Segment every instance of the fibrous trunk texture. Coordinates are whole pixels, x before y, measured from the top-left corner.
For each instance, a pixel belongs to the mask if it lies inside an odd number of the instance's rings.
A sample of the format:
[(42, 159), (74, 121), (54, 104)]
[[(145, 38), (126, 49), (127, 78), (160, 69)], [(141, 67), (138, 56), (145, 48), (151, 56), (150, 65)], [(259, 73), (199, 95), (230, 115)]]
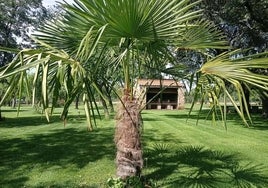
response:
[(141, 147), (141, 127), (142, 123), (141, 116), (138, 103), (134, 100), (126, 93), (122, 98), (122, 103), (118, 110), (116, 120), (115, 141), (117, 149), (116, 158), (117, 172), (117, 176), (123, 179), (132, 176), (136, 176), (140, 175), (141, 170), (143, 166), (142, 152)]

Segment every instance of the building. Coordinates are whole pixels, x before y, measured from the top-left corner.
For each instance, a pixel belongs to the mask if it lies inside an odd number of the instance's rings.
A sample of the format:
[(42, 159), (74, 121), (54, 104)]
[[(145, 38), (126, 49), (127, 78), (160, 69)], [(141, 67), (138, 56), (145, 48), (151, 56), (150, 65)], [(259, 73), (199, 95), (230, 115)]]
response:
[(139, 98), (142, 97), (142, 103), (146, 108), (147, 109), (171, 109), (169, 110), (178, 109), (182, 109), (184, 108), (185, 100), (185, 86), (179, 82), (172, 79), (164, 79), (160, 80), (154, 79), (138, 79), (136, 84), (136, 88), (137, 94)]

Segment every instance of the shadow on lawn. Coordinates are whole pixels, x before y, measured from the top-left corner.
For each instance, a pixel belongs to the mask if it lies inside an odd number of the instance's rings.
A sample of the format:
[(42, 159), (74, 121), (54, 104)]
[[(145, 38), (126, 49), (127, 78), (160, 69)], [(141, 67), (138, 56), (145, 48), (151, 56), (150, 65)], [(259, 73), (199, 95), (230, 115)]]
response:
[[(185, 119), (185, 120), (189, 119), (198, 121), (199, 120), (212, 120), (212, 117), (210, 113), (209, 115), (209, 109), (203, 109), (199, 114), (199, 111), (193, 111), (190, 115), (190, 116), (187, 114), (170, 114), (166, 113), (165, 115), (162, 115), (169, 118), (178, 119)], [(261, 130), (266, 131), (264, 130), (268, 130), (268, 119), (262, 118), (264, 117), (260, 114), (256, 113), (252, 113), (251, 116), (251, 117), (253, 124), (251, 125), (250, 126), (251, 129)], [(227, 127), (228, 125), (228, 120), (230, 123), (230, 121), (234, 122), (238, 125), (243, 125), (242, 121), (239, 115), (235, 112), (232, 112), (227, 114)], [(221, 120), (221, 116), (219, 111), (217, 118), (219, 120)]]
[[(18, 127), (37, 126), (41, 126), (48, 125), (51, 123), (59, 123), (63, 125), (61, 126), (64, 126), (64, 122), (60, 117), (59, 115), (55, 114), (54, 115), (50, 117), (50, 122), (47, 121), (45, 116), (40, 114), (35, 115), (37, 116), (22, 117), (10, 118), (5, 118), (5, 120), (4, 121), (0, 121), (0, 127), (13, 128)], [(82, 116), (76, 115), (72, 115), (68, 116), (68, 117), (66, 126), (67, 125), (68, 125), (69, 120), (70, 122), (75, 121), (76, 125), (77, 124), (84, 122), (85, 122), (85, 117), (81, 115)], [(17, 122), (21, 122), (21, 124), (19, 123)]]
[[(13, 127), (21, 127), (34, 126), (38, 126), (47, 125), (48, 123), (45, 117), (18, 117), (16, 118), (5, 118), (5, 120), (0, 122), (0, 127), (12, 128)], [(52, 122), (55, 122), (60, 121), (59, 117), (58, 120)], [(17, 122), (21, 122), (21, 124), (19, 123)]]
[(147, 174), (146, 178), (160, 180), (161, 184), (160, 187), (164, 186), (167, 187), (200, 187), (204, 188), (221, 187), (266, 187), (268, 184), (267, 176), (263, 175), (266, 169), (261, 165), (248, 164), (244, 165), (239, 165), (239, 158), (238, 154), (227, 154), (220, 151), (213, 151), (200, 146), (187, 146), (181, 147), (174, 151), (174, 148), (170, 149), (168, 145), (162, 144), (156, 144), (144, 154), (147, 160), (147, 171), (151, 168), (156, 169), (152, 172)]
[[(104, 157), (113, 160), (115, 154), (111, 129), (107, 128), (103, 128), (90, 133), (84, 130), (73, 128), (67, 128), (63, 129), (51, 130), (47, 133), (33, 134), (29, 135), (25, 138), (0, 139), (0, 185), (4, 187), (22, 187), (28, 179), (27, 174), (33, 169), (37, 167), (42, 171), (45, 171), (54, 166), (61, 168), (68, 168), (69, 165), (74, 165), (78, 168), (82, 168), (90, 162), (94, 162)], [(56, 185), (49, 185), (55, 187), (59, 187)]]

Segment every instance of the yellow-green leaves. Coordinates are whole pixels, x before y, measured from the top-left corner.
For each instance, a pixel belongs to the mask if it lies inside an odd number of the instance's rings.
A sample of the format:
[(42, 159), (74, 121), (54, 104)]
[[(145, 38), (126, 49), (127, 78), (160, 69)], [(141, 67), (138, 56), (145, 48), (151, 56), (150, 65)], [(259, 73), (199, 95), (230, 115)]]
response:
[(264, 68), (262, 69), (268, 68), (268, 52), (252, 55), (244, 56), (242, 51), (238, 50), (233, 52), (228, 53), (224, 53), (209, 61), (202, 66), (200, 70), (204, 75), (208, 75), (217, 77), (225, 80), (235, 85), (240, 83), (238, 82), (243, 82), (263, 89), (267, 89), (268, 78), (267, 75), (263, 75), (252, 72), (252, 69)]
[[(226, 123), (226, 117), (227, 109), (226, 111), (227, 100), (232, 104), (246, 125), (252, 124), (251, 120), (247, 102), (244, 91), (245, 88), (250, 89), (255, 89), (268, 90), (268, 76), (256, 73), (252, 71), (258, 72), (256, 70), (261, 68), (266, 69), (268, 68), (268, 52), (252, 55), (243, 55), (245, 52), (238, 50), (236, 51), (227, 53), (227, 52), (220, 55), (210, 60), (201, 67), (199, 72), (201, 76), (198, 82), (196, 91), (201, 93), (212, 101), (211, 105), (212, 109), (219, 109), (223, 118)], [(235, 94), (235, 98), (227, 89), (232, 87)], [(217, 101), (221, 93), (223, 96), (223, 102)], [(225, 106), (223, 112), (221, 106)], [(249, 121), (245, 120), (247, 116)], [(216, 91), (222, 91), (219, 93)]]

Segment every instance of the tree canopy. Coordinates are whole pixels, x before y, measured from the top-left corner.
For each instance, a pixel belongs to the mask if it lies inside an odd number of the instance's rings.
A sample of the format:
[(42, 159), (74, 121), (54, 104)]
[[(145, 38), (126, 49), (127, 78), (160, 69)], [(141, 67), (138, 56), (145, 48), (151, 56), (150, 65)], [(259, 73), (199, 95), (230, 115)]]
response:
[(268, 46), (268, 27), (267, 29), (268, 21), (268, 1), (264, 0), (220, 0), (214, 1), (204, 0), (200, 8), (204, 8), (206, 17), (211, 20), (215, 23), (226, 33), (231, 46), (235, 48), (255, 48), (255, 51), (264, 51)]
[[(216, 1), (212, 1), (204, 0), (201, 7), (205, 9), (205, 16), (210, 20), (211, 20), (225, 33), (232, 48), (236, 48), (251, 49), (247, 50), (247, 54), (254, 54), (262, 52), (267, 51), (268, 47), (268, 1), (264, 0), (232, 0), (228, 1), (224, 0)], [(257, 89), (259, 95), (262, 102), (263, 108), (262, 106), (263, 115), (267, 117), (268, 111), (268, 104), (267, 106), (268, 96), (266, 91)], [(268, 75), (267, 69), (261, 68), (256, 69), (250, 69), (257, 73)], [(248, 104), (249, 105), (250, 88), (245, 87), (245, 92), (247, 96)]]
[[(30, 45), (30, 40), (29, 35), (32, 29), (38, 25), (43, 22), (47, 15), (47, 11), (40, 0), (10, 0), (8, 1), (4, 0), (0, 0), (0, 13), (1, 11), (0, 20), (0, 46), (4, 47), (15, 48), (21, 48), (26, 47)], [(13, 56), (12, 54), (5, 52), (0, 52), (0, 66), (2, 66), (11, 60)]]

